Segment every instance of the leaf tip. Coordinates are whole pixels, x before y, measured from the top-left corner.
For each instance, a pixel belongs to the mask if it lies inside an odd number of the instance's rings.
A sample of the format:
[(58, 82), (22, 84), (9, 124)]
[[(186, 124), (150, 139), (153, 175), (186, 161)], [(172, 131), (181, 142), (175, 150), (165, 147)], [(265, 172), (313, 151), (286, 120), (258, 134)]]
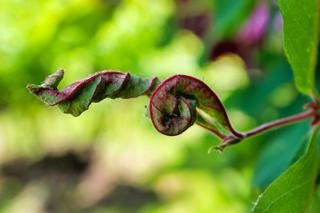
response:
[(51, 88), (53, 89), (57, 88), (57, 87), (62, 79), (64, 75), (64, 71), (65, 70), (61, 69), (52, 74), (48, 76), (45, 80), (41, 85), (42, 86), (47, 88)]
[(29, 83), (26, 87), (29, 92), (34, 95), (38, 96), (38, 94), (42, 91), (40, 90), (45, 89), (40, 85), (30, 84)]

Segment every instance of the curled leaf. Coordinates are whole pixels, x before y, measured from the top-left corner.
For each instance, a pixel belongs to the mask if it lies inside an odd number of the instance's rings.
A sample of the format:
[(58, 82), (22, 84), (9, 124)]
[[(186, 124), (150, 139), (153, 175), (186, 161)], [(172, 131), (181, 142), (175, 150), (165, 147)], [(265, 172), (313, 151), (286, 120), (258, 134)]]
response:
[(241, 135), (233, 129), (227, 115), (223, 105), (215, 93), (204, 83), (198, 79), (184, 75), (175, 75), (162, 82), (155, 90), (152, 94), (150, 99), (149, 110), (150, 116), (154, 126), (160, 133), (171, 136), (180, 134), (195, 123), (211, 131), (221, 138), (224, 138), (231, 133), (232, 135), (241, 137)]
[(40, 85), (35, 85), (31, 84), (27, 86), (28, 90), (35, 95), (48, 106), (58, 106), (63, 112), (78, 116), (84, 111), (88, 109), (91, 103), (98, 102), (106, 98), (116, 99), (117, 98), (134, 98), (142, 95), (146, 95), (150, 96), (149, 108), (148, 112), (154, 126), (160, 133), (172, 136), (180, 134), (195, 123), (214, 133), (224, 141), (222, 149), (229, 144), (239, 141), (243, 135), (233, 129), (223, 105), (215, 93), (203, 82), (193, 77), (184, 75), (176, 75), (166, 80), (161, 83), (158, 78), (148, 79), (144, 79), (131, 74), (113, 71), (107, 71), (99, 72), (82, 80), (73, 83), (59, 91), (57, 87), (64, 75), (64, 71), (61, 70), (47, 77), (45, 81)]
[(31, 84), (27, 86), (28, 90), (39, 98), (43, 102), (47, 105), (52, 106), (58, 105), (63, 112), (71, 114), (78, 117), (83, 111), (87, 110), (92, 102), (98, 102), (106, 98), (124, 98), (124, 99), (137, 97), (143, 95), (150, 95), (160, 82), (157, 78), (150, 79), (144, 79), (131, 74), (113, 71), (107, 71), (99, 72), (89, 77), (71, 84), (60, 91), (56, 88), (64, 76), (64, 71), (61, 70), (47, 77), (45, 81), (40, 85), (35, 85)]

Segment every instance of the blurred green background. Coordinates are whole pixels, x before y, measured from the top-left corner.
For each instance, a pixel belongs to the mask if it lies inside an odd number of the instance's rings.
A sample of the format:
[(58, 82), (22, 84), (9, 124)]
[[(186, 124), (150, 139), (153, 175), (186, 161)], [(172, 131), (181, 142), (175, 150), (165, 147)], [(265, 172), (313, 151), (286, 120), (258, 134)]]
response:
[(91, 106), (89, 111), (77, 118), (63, 114), (56, 108), (47, 108), (24, 88), (29, 83), (39, 83), (48, 75), (61, 68), (66, 70), (63, 86), (101, 70), (117, 70), (133, 73), (142, 77), (157, 77), (164, 79), (178, 73), (195, 76), (207, 83), (223, 101), (233, 124), (240, 131), (248, 130), (262, 123), (301, 111), (307, 98), (299, 95), (294, 87), (291, 70), (284, 55), (282, 45), (282, 24), (278, 6), (274, 1), (254, 0), (233, 1), (229, 0), (12, 0), (0, 2), (0, 212), (18, 213), (57, 212), (119, 212), (164, 213), (249, 212), (259, 193), (288, 167), (301, 151), (309, 122), (304, 122), (277, 130), (245, 141), (220, 153), (207, 151), (219, 142), (216, 137), (197, 126), (193, 126), (181, 135), (174, 137), (159, 135), (145, 114), (148, 97), (126, 100), (106, 100)]

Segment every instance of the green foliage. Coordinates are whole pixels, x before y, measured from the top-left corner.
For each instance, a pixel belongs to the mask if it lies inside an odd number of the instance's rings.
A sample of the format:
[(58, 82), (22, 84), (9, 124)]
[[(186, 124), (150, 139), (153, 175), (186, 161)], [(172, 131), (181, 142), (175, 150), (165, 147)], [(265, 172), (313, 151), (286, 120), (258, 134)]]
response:
[(318, 154), (317, 153), (317, 131), (314, 131), (311, 136), (310, 143), (305, 154), (297, 161), (285, 172), (268, 187), (264, 192), (258, 199), (256, 204), (255, 204), (253, 212), (257, 213), (264, 212), (269, 213), (288, 212), (297, 213), (304, 212), (307, 210), (311, 203), (313, 196), (315, 180), (317, 173)]
[(315, 93), (315, 69), (317, 61), (317, 54), (319, 37), (320, 21), (320, 0), (309, 0), (305, 1), (297, 0), (279, 0), (278, 2), (282, 13), (283, 19), (284, 43), (286, 54), (294, 72), (295, 80), (297, 88), (303, 93), (311, 95)]
[[(305, 135), (308, 130), (309, 126), (305, 123), (301, 124), (297, 124), (293, 126), (287, 127), (284, 131), (277, 135), (272, 137), (267, 145), (263, 149), (258, 160), (257, 159), (257, 164), (253, 178), (253, 186), (259, 188), (265, 188), (274, 180), (279, 176), (296, 160), (299, 150), (303, 144), (307, 142), (307, 139)], [(287, 148), (290, 147), (290, 149)]]

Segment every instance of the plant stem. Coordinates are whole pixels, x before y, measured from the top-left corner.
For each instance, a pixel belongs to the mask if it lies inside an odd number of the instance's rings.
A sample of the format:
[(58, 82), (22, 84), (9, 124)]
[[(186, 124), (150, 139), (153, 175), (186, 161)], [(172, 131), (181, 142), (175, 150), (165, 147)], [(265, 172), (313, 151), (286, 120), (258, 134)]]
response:
[(284, 125), (290, 124), (306, 119), (314, 116), (318, 112), (315, 110), (309, 110), (311, 111), (304, 112), (291, 116), (274, 121), (267, 123), (248, 131), (243, 133), (243, 138), (245, 138), (256, 135), (269, 130), (272, 129), (283, 126)]
[(317, 112), (318, 113), (316, 108), (312, 108), (314, 109), (304, 112), (284, 118), (267, 123), (248, 131), (243, 133), (241, 133), (241, 137), (238, 137), (234, 135), (227, 135), (223, 140), (221, 144), (214, 148), (221, 151), (228, 146), (239, 143), (244, 139), (250, 137), (260, 134), (275, 128), (281, 127), (285, 125), (291, 124), (305, 119), (317, 116)]

